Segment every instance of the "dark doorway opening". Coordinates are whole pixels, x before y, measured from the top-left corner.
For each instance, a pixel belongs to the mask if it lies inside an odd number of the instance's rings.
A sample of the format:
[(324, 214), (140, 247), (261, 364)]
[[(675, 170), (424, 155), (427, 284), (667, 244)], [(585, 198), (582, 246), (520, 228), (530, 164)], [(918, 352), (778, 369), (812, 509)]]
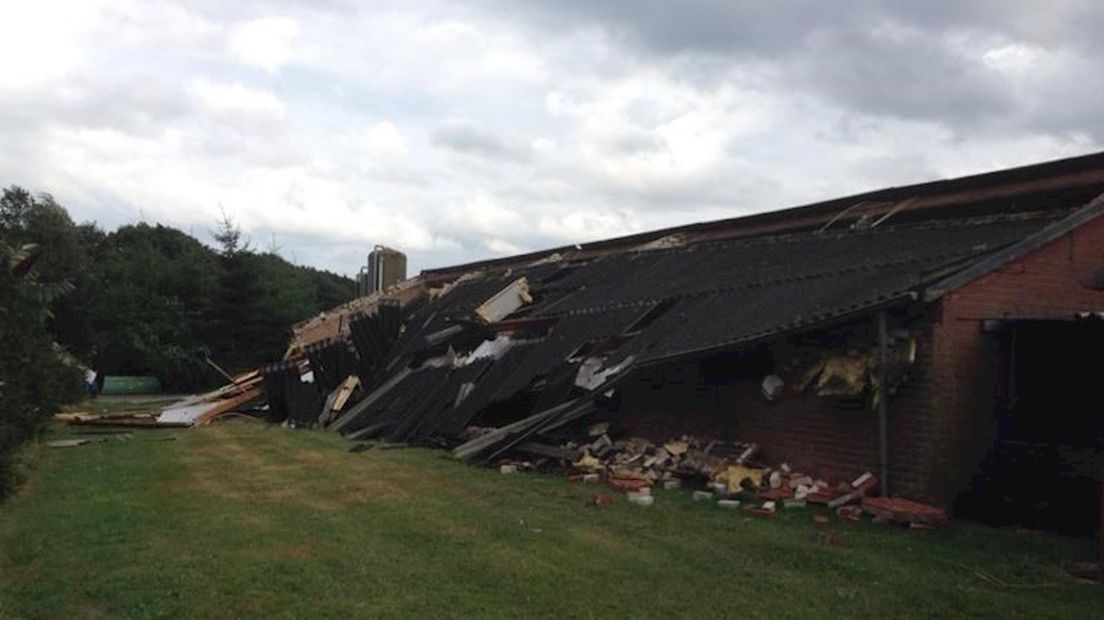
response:
[(1102, 491), (1101, 481), (1104, 470), (1104, 321), (1024, 319), (992, 322), (990, 326), (999, 342), (998, 390), (996, 412), (996, 439), (973, 481), (972, 489), (956, 502), (956, 513), (997, 525), (1014, 525), (1054, 531), (1067, 535), (1091, 537), (1101, 528)]

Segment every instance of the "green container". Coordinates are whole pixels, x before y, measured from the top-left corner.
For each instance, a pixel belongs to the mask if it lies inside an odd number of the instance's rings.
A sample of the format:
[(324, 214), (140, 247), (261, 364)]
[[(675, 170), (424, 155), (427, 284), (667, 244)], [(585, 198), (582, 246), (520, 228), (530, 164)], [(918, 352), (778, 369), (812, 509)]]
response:
[(161, 386), (157, 377), (151, 376), (109, 376), (105, 377), (101, 394), (109, 395), (132, 395), (157, 394), (161, 392)]

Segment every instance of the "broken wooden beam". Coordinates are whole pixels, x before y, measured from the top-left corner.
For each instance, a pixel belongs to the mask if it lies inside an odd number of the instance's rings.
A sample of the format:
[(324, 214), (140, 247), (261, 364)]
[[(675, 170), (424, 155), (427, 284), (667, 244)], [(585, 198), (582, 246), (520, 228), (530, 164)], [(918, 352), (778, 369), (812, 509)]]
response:
[(249, 403), (259, 398), (262, 394), (262, 390), (258, 387), (253, 387), (235, 396), (213, 403), (212, 406), (201, 414), (195, 419), (194, 426), (204, 425), (221, 415), (231, 411)]

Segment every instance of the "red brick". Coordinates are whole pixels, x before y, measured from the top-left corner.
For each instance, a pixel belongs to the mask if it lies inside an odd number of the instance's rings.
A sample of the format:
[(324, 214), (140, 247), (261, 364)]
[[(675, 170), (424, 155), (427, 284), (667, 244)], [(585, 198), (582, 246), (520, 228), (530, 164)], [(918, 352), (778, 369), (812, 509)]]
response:
[[(991, 338), (981, 332), (981, 320), (1006, 316), (1070, 316), (1079, 311), (1104, 309), (1104, 292), (1091, 290), (1080, 285), (1104, 265), (1104, 221), (1103, 217), (936, 301), (927, 319), (911, 326), (918, 341), (918, 359), (907, 384), (889, 406), (890, 484), (893, 491), (945, 507), (963, 490), (991, 442), (984, 425), (991, 422), (996, 360)], [(878, 473), (877, 414), (871, 411), (838, 411), (826, 400), (787, 391), (785, 397), (768, 405), (760, 394), (758, 380), (720, 386), (701, 385), (692, 364), (662, 370), (663, 389), (653, 389), (645, 378), (625, 387), (621, 410), (624, 423), (635, 432), (658, 442), (683, 433), (760, 443), (762, 460), (774, 464), (788, 461), (796, 471), (835, 481), (849, 481), (868, 470)]]

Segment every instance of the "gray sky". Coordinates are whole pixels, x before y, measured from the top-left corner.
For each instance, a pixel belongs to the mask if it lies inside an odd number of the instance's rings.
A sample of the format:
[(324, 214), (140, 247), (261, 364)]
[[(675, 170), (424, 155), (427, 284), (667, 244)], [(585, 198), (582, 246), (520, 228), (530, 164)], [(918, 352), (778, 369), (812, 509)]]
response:
[(0, 182), (53, 193), (80, 220), (94, 220), (107, 228), (143, 220), (174, 225), (206, 239), (222, 205), (261, 248), (274, 243), (288, 260), (354, 274), (372, 243), (385, 243), (406, 251), (413, 270), (691, 222), (758, 212), (880, 187), (952, 176), (1102, 150), (1104, 131), (1104, 3), (1096, 0), (752, 1), (567, 0), (263, 1), (38, 1), (4, 3), (0, 15)]

